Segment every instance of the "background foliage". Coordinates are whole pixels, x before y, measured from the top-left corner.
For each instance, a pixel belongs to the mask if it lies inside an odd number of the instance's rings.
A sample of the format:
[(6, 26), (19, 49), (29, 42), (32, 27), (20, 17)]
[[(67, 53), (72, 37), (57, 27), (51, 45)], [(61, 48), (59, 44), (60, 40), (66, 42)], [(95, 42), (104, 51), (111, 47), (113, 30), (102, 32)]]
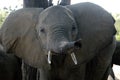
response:
[[(8, 8), (0, 9), (0, 28), (5, 19), (8, 15), (10, 12), (15, 11), (11, 9), (11, 7)], [(117, 28), (117, 32), (116, 36), (117, 40), (120, 40), (120, 14), (116, 14), (118, 13), (114, 14), (116, 13), (112, 14), (115, 20), (116, 20), (115, 24), (116, 30)]]
[(10, 12), (15, 11), (15, 9), (13, 9), (10, 7), (8, 8), (4, 7), (4, 9), (0, 9), (0, 26), (1, 28), (2, 24), (7, 16), (8, 16)]
[(116, 20), (115, 25), (117, 32), (116, 36), (117, 40), (119, 40), (120, 42), (120, 14), (112, 14), (115, 20)]
[(1, 10), (0, 8), (0, 28), (5, 19), (8, 14), (8, 12), (4, 10)]

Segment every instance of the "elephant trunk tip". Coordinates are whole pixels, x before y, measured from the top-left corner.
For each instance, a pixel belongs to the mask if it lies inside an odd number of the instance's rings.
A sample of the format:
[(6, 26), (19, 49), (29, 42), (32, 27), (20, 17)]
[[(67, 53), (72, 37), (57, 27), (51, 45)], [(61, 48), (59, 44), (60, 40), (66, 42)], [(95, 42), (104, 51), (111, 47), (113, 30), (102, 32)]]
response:
[(80, 38), (79, 40), (75, 41), (74, 46), (76, 47), (74, 48), (80, 49), (82, 47), (81, 40)]
[(76, 41), (66, 42), (61, 42), (60, 46), (58, 47), (57, 48), (57, 49), (59, 53), (64, 53), (62, 54), (66, 53), (64, 54), (69, 53), (75, 52), (74, 51), (74, 49), (80, 49), (82, 47), (81, 40), (82, 39), (80, 39)]
[(72, 51), (73, 53), (75, 49), (80, 49), (82, 47), (81, 40), (80, 38), (79, 40), (75, 41), (67, 42), (69, 41), (62, 41), (58, 43), (51, 47), (50, 45), (48, 52), (49, 51), (51, 51), (53, 55), (60, 55), (58, 54), (62, 55), (60, 54), (66, 54), (70, 53), (71, 55)]

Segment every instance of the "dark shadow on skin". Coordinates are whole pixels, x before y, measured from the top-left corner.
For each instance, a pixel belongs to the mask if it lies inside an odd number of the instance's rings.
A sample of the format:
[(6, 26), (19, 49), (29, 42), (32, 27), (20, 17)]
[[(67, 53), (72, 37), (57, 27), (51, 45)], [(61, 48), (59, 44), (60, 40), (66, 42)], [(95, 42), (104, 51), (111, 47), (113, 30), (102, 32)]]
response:
[(112, 63), (118, 65), (120, 65), (120, 41), (117, 41), (116, 46), (116, 48), (113, 56)]
[(37, 68), (32, 67), (23, 62), (22, 63), (22, 70), (23, 80), (37, 80), (37, 74), (38, 76), (37, 72)]
[(12, 54), (6, 54), (4, 51), (0, 50), (0, 80), (22, 80), (21, 66), (21, 62), (20, 59), (19, 59), (15, 56)]

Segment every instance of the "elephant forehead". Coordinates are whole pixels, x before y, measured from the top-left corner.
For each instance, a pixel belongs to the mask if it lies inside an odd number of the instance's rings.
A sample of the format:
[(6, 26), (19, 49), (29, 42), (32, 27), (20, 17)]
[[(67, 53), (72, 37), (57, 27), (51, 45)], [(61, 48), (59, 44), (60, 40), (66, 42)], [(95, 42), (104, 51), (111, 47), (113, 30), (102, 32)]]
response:
[(68, 31), (71, 26), (71, 24), (67, 25), (69, 24), (62, 23), (58, 23), (56, 24), (51, 25), (47, 26), (51, 29), (49, 30), (56, 29), (61, 29), (65, 30), (66, 28)]
[(74, 19), (71, 12), (67, 9), (64, 7), (58, 6), (54, 6), (46, 9), (40, 14), (39, 19), (39, 23), (44, 23), (46, 24), (49, 23), (47, 24), (54, 23), (52, 24), (57, 23), (70, 23), (74, 21)]

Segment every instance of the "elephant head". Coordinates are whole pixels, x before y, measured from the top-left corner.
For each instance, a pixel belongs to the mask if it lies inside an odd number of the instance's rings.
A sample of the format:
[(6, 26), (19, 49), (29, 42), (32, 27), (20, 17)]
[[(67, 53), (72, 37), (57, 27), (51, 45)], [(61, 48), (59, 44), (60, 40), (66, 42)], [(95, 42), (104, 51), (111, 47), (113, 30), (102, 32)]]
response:
[[(81, 48), (81, 40), (76, 40), (76, 38), (78, 31), (76, 23), (71, 11), (66, 8), (65, 8), (61, 6), (53, 6), (55, 7), (50, 7), (43, 11), (39, 16), (39, 20), (37, 26), (37, 31), (39, 35), (39, 37), (41, 40), (41, 42), (45, 50), (45, 51), (49, 52), (49, 56), (47, 52), (46, 54), (48, 55), (49, 58), (50, 53), (53, 54), (59, 54), (57, 55), (64, 54), (69, 54), (74, 53), (75, 48)], [(76, 61), (75, 62), (76, 64)]]

